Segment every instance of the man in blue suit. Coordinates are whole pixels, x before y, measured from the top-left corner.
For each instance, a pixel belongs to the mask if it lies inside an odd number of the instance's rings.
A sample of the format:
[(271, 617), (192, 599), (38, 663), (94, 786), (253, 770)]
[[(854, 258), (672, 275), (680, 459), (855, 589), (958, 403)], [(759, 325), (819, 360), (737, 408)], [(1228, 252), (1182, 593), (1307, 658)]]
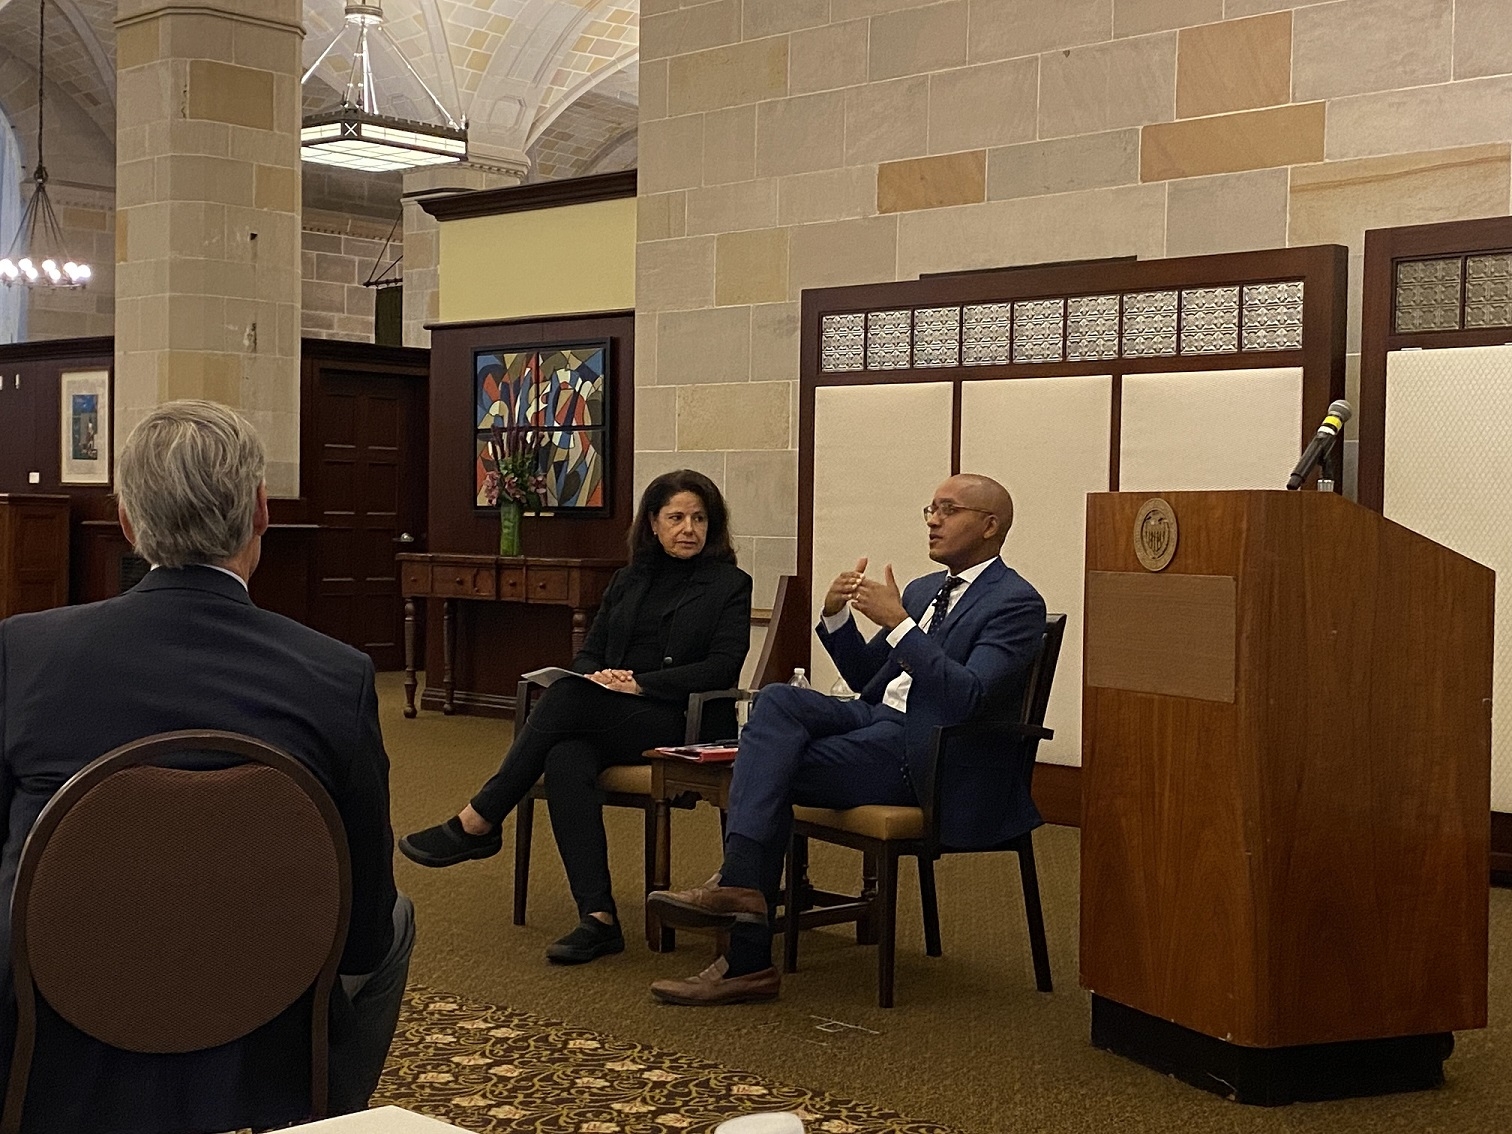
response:
[[(836, 578), (826, 593), (818, 635), (847, 682), (862, 693), (857, 701), (836, 701), (813, 690), (779, 686), (764, 689), (740, 742), (730, 795), (724, 862), (719, 876), (692, 890), (654, 892), (647, 905), (666, 925), (729, 929), (729, 953), (694, 978), (653, 982), (653, 995), (672, 1004), (707, 1005), (773, 999), (780, 991), (780, 974), (772, 964), (770, 911), (776, 899), (795, 804), (841, 809), (865, 805), (918, 806), (927, 789), (929, 743), (934, 727), (1016, 712), (1045, 628), (1046, 607), (1039, 593), (998, 557), (1014, 512), (1011, 497), (1000, 484), (982, 475), (960, 474), (941, 483), (925, 512), (931, 559), (947, 568), (911, 582), (901, 595), (888, 564), (882, 580), (866, 578), (866, 558)], [(962, 751), (942, 809), (941, 836), (946, 845), (965, 847), (1001, 843), (1040, 824), (1032, 799), (1002, 775), (1000, 756), (987, 749)], [(881, 628), (869, 641), (859, 631), (850, 611), (857, 610)]]

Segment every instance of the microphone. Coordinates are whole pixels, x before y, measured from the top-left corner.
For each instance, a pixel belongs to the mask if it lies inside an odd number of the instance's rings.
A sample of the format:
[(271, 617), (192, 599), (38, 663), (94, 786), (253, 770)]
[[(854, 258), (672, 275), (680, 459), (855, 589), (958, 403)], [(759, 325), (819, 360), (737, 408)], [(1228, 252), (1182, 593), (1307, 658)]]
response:
[(1347, 401), (1340, 399), (1331, 403), (1324, 419), (1290, 475), (1286, 485), (1287, 490), (1297, 490), (1310, 471), (1327, 457), (1345, 424), (1352, 416), (1352, 408)]

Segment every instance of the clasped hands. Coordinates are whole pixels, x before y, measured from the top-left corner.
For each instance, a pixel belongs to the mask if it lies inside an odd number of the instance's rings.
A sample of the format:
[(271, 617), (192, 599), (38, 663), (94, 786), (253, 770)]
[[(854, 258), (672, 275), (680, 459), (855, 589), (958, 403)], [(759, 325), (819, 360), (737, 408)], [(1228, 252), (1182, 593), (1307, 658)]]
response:
[(890, 564), (885, 565), (883, 581), (865, 577), (868, 559), (864, 557), (858, 560), (856, 567), (837, 576), (826, 594), (822, 610), (826, 618), (835, 615), (847, 604), (873, 622), (890, 631), (910, 616), (902, 605), (901, 594)]
[(643, 692), (635, 678), (632, 671), (621, 669), (603, 669), (585, 675), (588, 679), (616, 691), (635, 694), (639, 694)]

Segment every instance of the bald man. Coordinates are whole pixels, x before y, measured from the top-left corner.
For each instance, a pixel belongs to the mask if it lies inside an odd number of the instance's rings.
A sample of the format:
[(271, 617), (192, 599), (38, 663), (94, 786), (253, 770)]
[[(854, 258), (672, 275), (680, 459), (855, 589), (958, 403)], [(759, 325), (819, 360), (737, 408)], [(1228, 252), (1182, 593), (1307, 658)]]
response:
[[(985, 476), (960, 474), (942, 483), (925, 509), (930, 557), (945, 568), (899, 589), (890, 564), (875, 578), (865, 558), (835, 579), (826, 593), (818, 635), (844, 678), (861, 696), (850, 703), (782, 684), (764, 688), (741, 739), (733, 774), (722, 872), (700, 888), (650, 893), (647, 907), (669, 925), (728, 929), (730, 951), (694, 978), (655, 981), (652, 994), (672, 1004), (709, 1005), (773, 999), (780, 992), (780, 975), (772, 962), (770, 912), (776, 902), (794, 804), (841, 809), (870, 805), (918, 806), (927, 787), (929, 745), (934, 728), (977, 717), (1015, 715), (1046, 625), (1046, 606), (1036, 590), (1003, 562), (999, 553), (1014, 516), (1011, 496), (999, 483)], [(1000, 749), (955, 748), (941, 811), (941, 840), (954, 847), (993, 846), (1040, 825), (1040, 816), (1016, 777), (1004, 776)], [(881, 627), (869, 641), (858, 630), (852, 610)]]

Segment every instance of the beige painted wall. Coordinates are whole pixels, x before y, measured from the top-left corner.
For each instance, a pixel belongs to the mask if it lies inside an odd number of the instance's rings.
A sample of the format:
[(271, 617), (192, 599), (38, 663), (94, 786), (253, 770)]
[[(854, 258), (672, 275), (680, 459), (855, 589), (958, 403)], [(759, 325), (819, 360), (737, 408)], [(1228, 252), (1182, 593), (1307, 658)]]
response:
[(622, 199), (442, 222), (439, 314), (442, 322), (518, 318), (540, 315), (632, 309), (635, 305), (636, 200)]
[[(643, 0), (637, 281), (637, 479), (674, 464), (694, 465), (719, 479), (729, 493), (743, 564), (755, 568), (758, 606), (795, 561), (798, 302), (802, 288), (917, 278), (919, 273), (1133, 253), (1146, 258), (1337, 242), (1351, 248), (1350, 352), (1357, 352), (1364, 229), (1508, 213), (1512, 174), (1512, 8), (1505, 0), (1054, 0)], [(1350, 392), (1357, 388), (1358, 354), (1350, 354)]]

